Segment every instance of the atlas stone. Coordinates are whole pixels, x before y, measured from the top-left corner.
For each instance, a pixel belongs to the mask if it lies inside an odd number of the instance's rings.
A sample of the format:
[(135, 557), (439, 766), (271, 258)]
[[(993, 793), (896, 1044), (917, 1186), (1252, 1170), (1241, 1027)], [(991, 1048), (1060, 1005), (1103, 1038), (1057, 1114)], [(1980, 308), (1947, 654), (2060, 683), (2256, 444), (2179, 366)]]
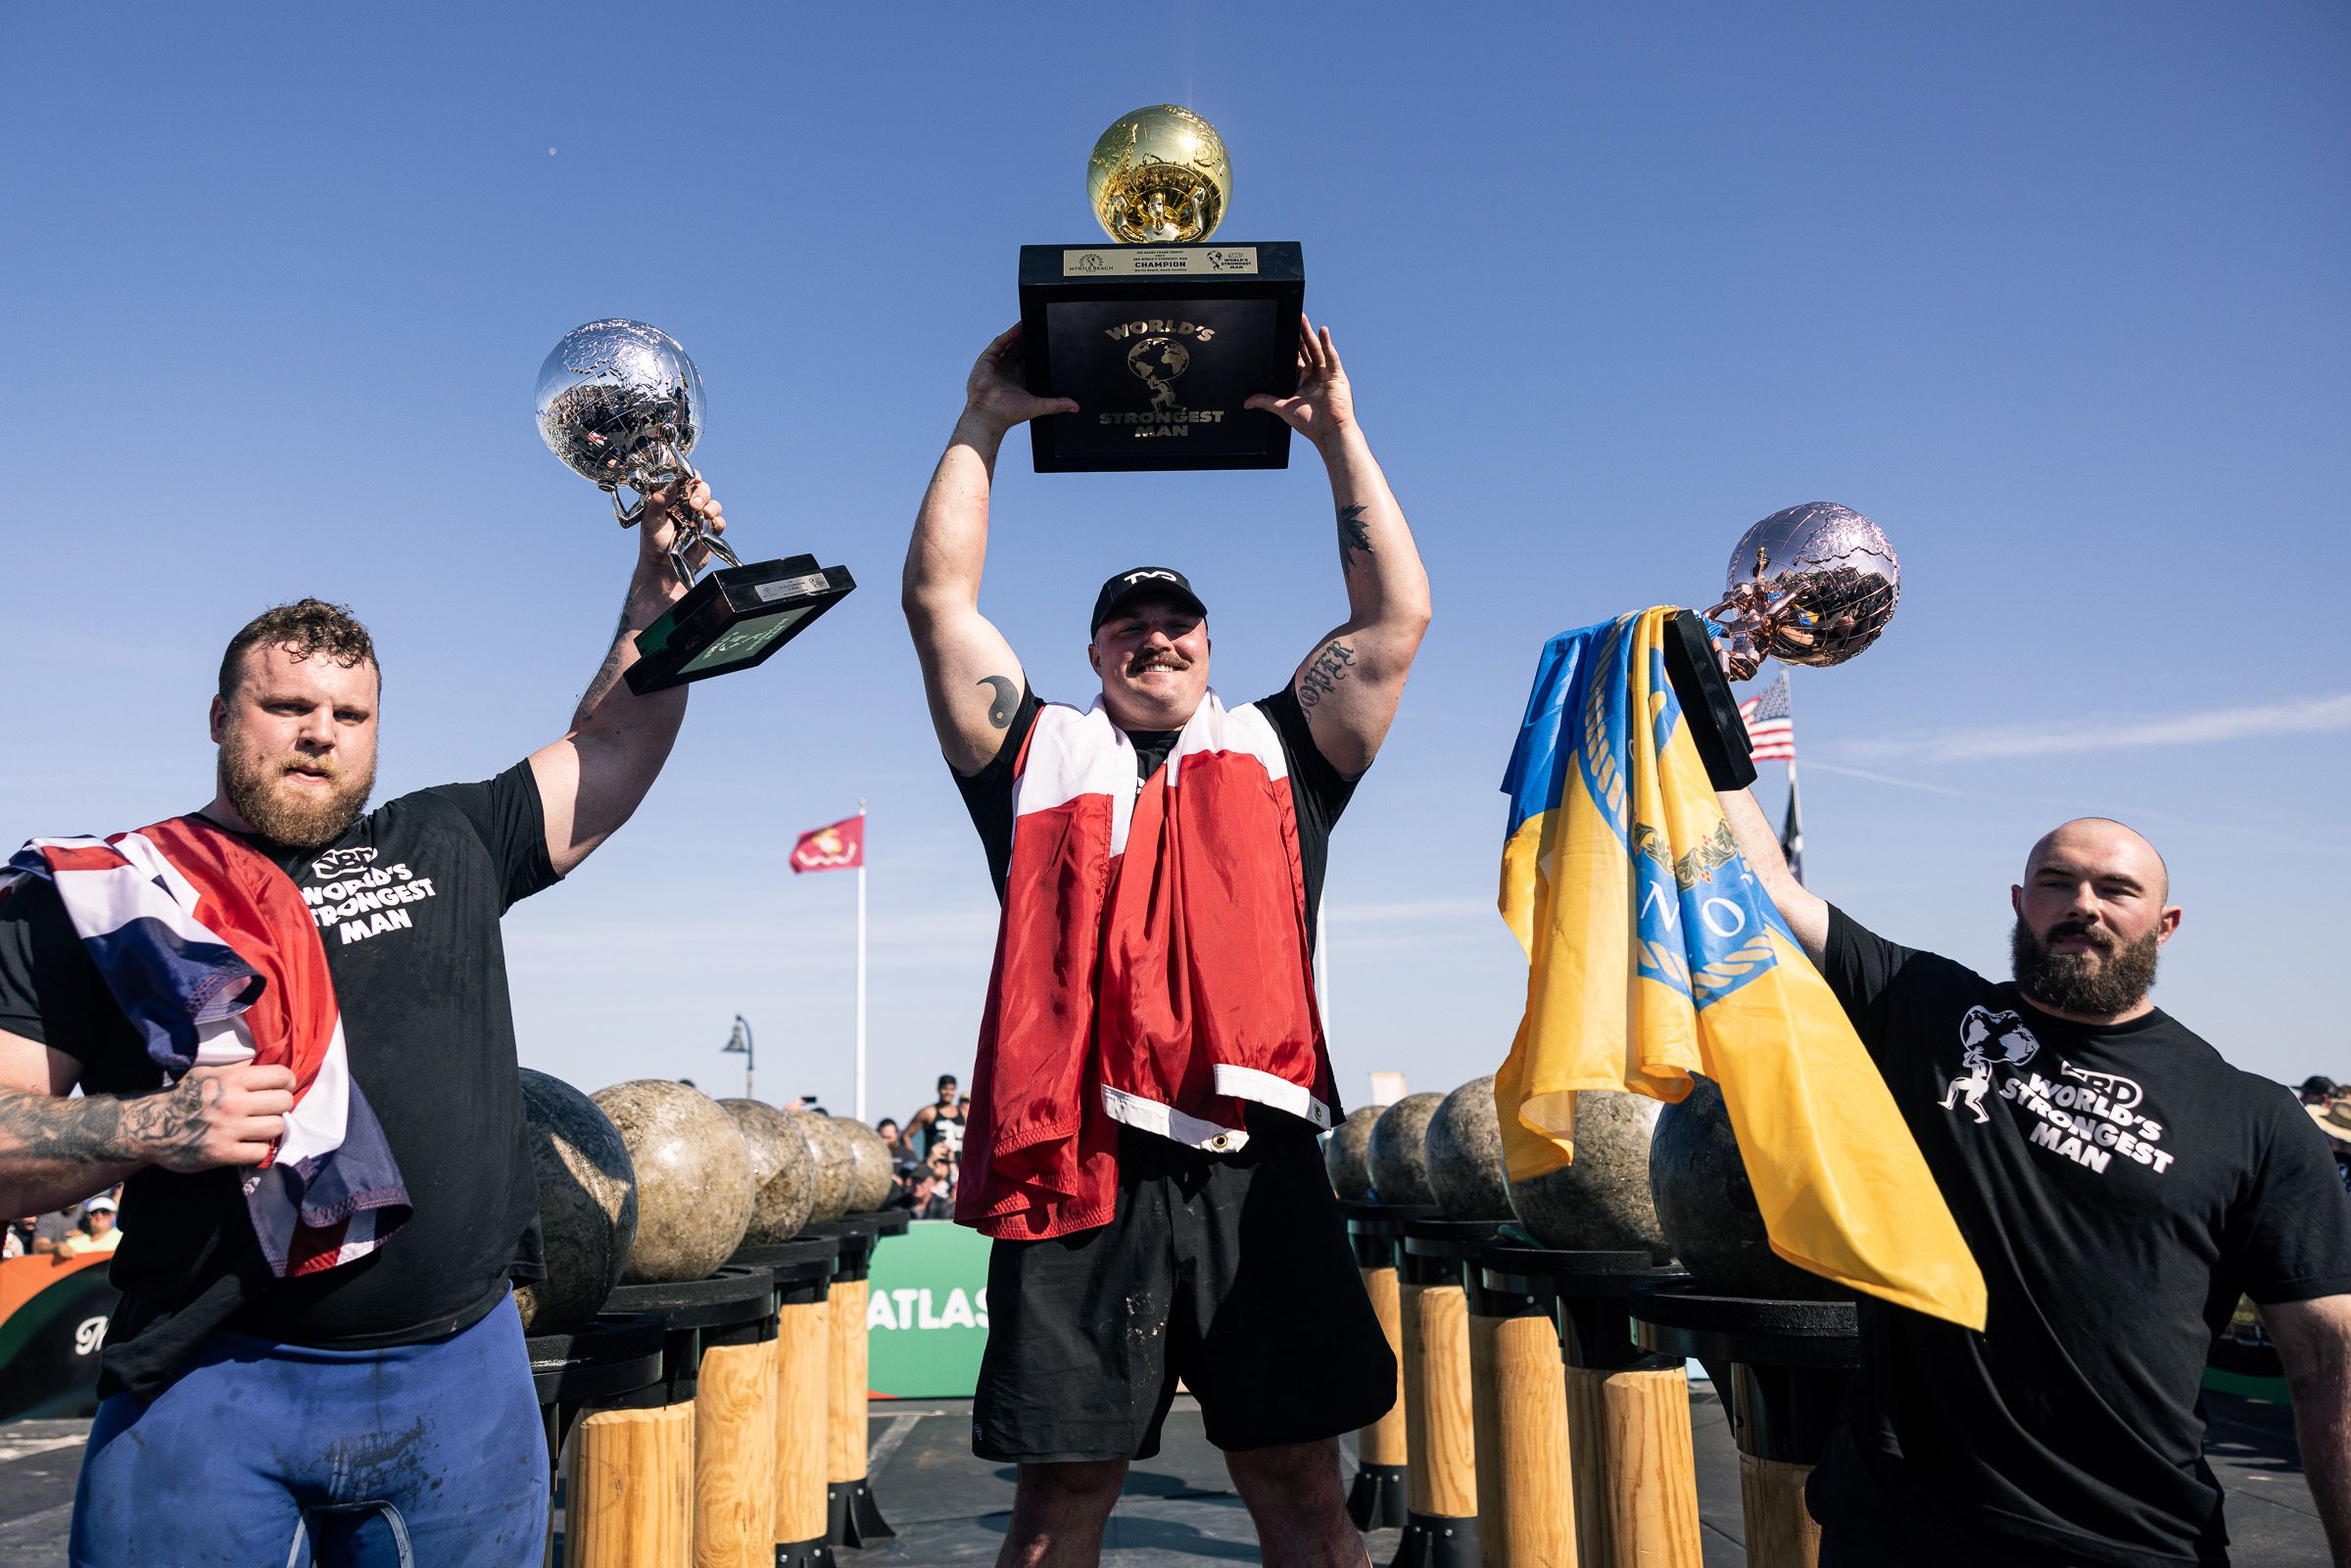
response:
[(1425, 1139), (1427, 1128), (1444, 1097), (1432, 1091), (1409, 1095), (1387, 1108), (1375, 1121), (1367, 1141), (1367, 1162), (1377, 1201), (1392, 1205), (1433, 1205), (1437, 1200), (1427, 1181)]
[(814, 1157), (805, 1137), (784, 1111), (758, 1100), (727, 1099), (719, 1102), (733, 1119), (750, 1154), (755, 1191), (752, 1217), (744, 1239), (748, 1245), (773, 1245), (793, 1239), (808, 1222), (816, 1201), (817, 1182)]
[(812, 1222), (838, 1220), (848, 1211), (852, 1173), (848, 1147), (836, 1122), (823, 1113), (794, 1109), (785, 1112), (807, 1142), (814, 1163), (815, 1198), (810, 1216)]
[(1512, 1218), (1492, 1074), (1466, 1082), (1445, 1097), (1429, 1122), (1425, 1136), (1426, 1182), (1449, 1219), (1508, 1221)]
[(846, 1145), (849, 1158), (849, 1184), (846, 1212), (863, 1213), (880, 1211), (894, 1190), (893, 1162), (888, 1146), (874, 1129), (854, 1118), (832, 1117), (836, 1131)]
[(560, 1079), (525, 1068), (520, 1073), (524, 1115), (538, 1195), (538, 1213), (548, 1278), (518, 1287), (515, 1297), (526, 1332), (545, 1335), (571, 1332), (591, 1319), (621, 1279), (640, 1224), (637, 1181), (630, 1149), (613, 1123), (590, 1097)]
[(1851, 1299), (1848, 1290), (1788, 1262), (1772, 1251), (1722, 1093), (1713, 1080), (1695, 1075), (1693, 1092), (1681, 1103), (1664, 1107), (1657, 1120), (1650, 1158), (1650, 1183), (1657, 1217), (1677, 1259), (1691, 1275), (1695, 1286), (1713, 1294), (1756, 1298), (1807, 1300)]
[(648, 1079), (611, 1085), (593, 1096), (629, 1147), (638, 1181), (639, 1226), (623, 1283), (670, 1283), (707, 1278), (742, 1245), (751, 1220), (755, 1196), (751, 1153), (728, 1112), (707, 1095), (674, 1080)]
[(1325, 1164), (1335, 1195), (1344, 1202), (1367, 1201), (1371, 1195), (1371, 1181), (1367, 1161), (1369, 1134), (1386, 1107), (1362, 1107), (1351, 1113), (1329, 1135), (1324, 1152)]
[(1511, 1205), (1522, 1227), (1549, 1249), (1587, 1251), (1648, 1251), (1660, 1263), (1671, 1257), (1650, 1191), (1649, 1170), (1653, 1133), (1661, 1103), (1627, 1091), (1582, 1091), (1575, 1100), (1574, 1161), (1567, 1166), (1508, 1185)]

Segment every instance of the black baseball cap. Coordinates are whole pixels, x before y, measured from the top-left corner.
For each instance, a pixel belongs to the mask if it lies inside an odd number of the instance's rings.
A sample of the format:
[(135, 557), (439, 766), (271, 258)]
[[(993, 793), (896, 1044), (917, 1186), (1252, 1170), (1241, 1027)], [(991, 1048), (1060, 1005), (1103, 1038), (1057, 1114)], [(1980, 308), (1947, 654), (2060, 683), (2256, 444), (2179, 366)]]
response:
[(1147, 595), (1165, 597), (1186, 607), (1204, 620), (1208, 612), (1184, 575), (1171, 568), (1157, 567), (1138, 567), (1113, 576), (1105, 582), (1096, 599), (1089, 628), (1090, 638), (1128, 601)]

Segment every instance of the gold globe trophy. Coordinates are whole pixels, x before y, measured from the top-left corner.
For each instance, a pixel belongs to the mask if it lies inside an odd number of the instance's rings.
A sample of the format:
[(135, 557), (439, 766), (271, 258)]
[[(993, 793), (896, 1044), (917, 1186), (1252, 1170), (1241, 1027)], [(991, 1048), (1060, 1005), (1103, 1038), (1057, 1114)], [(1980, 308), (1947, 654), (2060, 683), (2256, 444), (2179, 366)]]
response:
[(1222, 138), (1208, 121), (1181, 106), (1162, 105), (1124, 116), (1098, 138), (1088, 161), (1087, 197), (1098, 222), (1115, 243), (1132, 245), (1169, 245), (1207, 241), (1223, 219), (1231, 188), (1230, 162)]
[(1019, 270), (1027, 378), (1032, 392), (1076, 400), (1080, 411), (1031, 421), (1037, 472), (1286, 467), (1289, 431), (1275, 416), (1241, 406), (1254, 393), (1292, 391), (1304, 284), (1301, 249), (1295, 242), (1219, 243), (1212, 240), (1229, 206), (1233, 182), (1229, 155), (1215, 126), (1185, 107), (1162, 104), (1124, 115), (1097, 138), (1086, 168), (1089, 205), (1112, 245), (1022, 247)]

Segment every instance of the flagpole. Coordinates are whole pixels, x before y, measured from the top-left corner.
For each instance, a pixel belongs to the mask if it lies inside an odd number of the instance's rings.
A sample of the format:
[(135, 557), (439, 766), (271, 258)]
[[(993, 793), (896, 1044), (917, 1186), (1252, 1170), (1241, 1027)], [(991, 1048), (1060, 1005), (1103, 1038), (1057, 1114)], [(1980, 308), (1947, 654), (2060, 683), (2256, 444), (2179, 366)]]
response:
[[(855, 1064), (854, 1102), (856, 1118), (862, 1123), (867, 1117), (867, 852), (861, 830), (857, 869), (856, 930)], [(862, 830), (867, 803), (861, 798), (858, 813)]]

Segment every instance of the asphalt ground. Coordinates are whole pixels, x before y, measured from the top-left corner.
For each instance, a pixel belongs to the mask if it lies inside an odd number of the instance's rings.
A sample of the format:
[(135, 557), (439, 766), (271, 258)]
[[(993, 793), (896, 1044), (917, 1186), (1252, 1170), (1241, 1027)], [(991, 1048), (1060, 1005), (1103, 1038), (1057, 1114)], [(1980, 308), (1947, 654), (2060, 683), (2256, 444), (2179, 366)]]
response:
[[(861, 1551), (840, 1551), (841, 1568), (952, 1568), (992, 1563), (1009, 1523), (1012, 1468), (973, 1457), (969, 1446), (969, 1401), (876, 1402), (870, 1409), (870, 1473), (878, 1502), (898, 1536)], [(1105, 1568), (1156, 1568), (1258, 1561), (1252, 1526), (1216, 1450), (1206, 1442), (1196, 1404), (1183, 1398), (1169, 1416), (1161, 1454), (1133, 1466), (1105, 1539)], [(2207, 1455), (2227, 1490), (2233, 1560), (2246, 1568), (2330, 1568), (2323, 1532), (2301, 1473), (2289, 1414), (2283, 1407), (2209, 1393)], [(0, 1424), (0, 1568), (62, 1564), (86, 1420), (42, 1420)], [(1703, 1382), (1693, 1385), (1693, 1425), (1705, 1568), (1745, 1568), (1736, 1454), (1721, 1405)], [(1395, 1532), (1369, 1537), (1371, 1560), (1384, 1565), (1396, 1554)]]

